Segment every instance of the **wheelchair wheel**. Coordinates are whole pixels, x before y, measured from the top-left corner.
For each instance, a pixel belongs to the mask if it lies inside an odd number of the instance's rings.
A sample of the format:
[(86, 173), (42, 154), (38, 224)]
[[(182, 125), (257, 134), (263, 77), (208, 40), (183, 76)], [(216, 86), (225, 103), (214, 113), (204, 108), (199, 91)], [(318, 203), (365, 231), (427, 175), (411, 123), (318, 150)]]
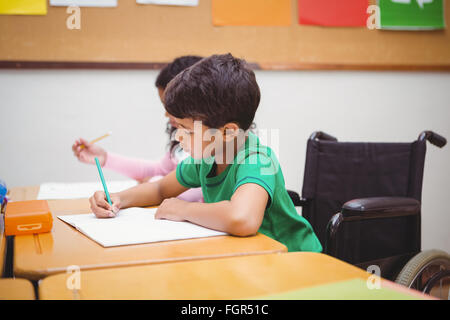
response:
[(413, 257), (404, 267), (397, 277), (395, 282), (405, 286), (442, 299), (449, 299), (450, 277), (450, 255), (443, 251), (437, 250), (428, 250), (420, 253)]

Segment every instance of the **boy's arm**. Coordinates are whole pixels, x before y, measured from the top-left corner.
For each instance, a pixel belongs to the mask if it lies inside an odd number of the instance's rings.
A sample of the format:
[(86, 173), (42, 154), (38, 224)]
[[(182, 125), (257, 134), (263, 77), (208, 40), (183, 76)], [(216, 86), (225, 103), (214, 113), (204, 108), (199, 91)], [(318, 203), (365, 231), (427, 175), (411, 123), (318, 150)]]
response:
[(178, 196), (180, 194), (188, 189), (180, 184), (176, 178), (175, 170), (174, 170), (163, 178), (157, 181), (150, 183), (145, 183), (123, 191), (118, 193), (121, 200), (121, 208), (150, 206), (155, 205), (159, 205), (164, 199)]
[(180, 184), (176, 178), (175, 170), (159, 180), (151, 183), (141, 184), (118, 193), (111, 193), (111, 198), (113, 206), (110, 206), (106, 199), (104, 192), (98, 191), (89, 199), (93, 213), (98, 217), (110, 217), (114, 216), (113, 212), (117, 212), (120, 209), (131, 207), (142, 207), (155, 205), (159, 205), (164, 199), (177, 196), (188, 189)]
[(235, 192), (229, 201), (223, 201), (215, 203), (188, 203), (178, 199), (167, 199), (162, 202), (155, 216), (156, 218), (180, 221), (186, 220), (196, 224), (217, 230), (223, 231), (236, 236), (247, 236), (255, 234), (258, 230), (262, 222), (269, 196), (266, 190), (257, 184), (249, 183), (240, 186)]

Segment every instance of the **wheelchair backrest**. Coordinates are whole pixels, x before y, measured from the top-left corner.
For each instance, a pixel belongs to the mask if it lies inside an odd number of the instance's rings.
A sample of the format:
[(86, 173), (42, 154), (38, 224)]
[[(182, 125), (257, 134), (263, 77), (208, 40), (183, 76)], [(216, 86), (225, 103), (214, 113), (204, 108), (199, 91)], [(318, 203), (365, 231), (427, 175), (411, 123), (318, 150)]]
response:
[(361, 143), (330, 141), (315, 139), (308, 139), (302, 196), (307, 202), (303, 209), (303, 215), (311, 224), (323, 246), (326, 240), (326, 229), (328, 222), (333, 215), (340, 211), (344, 203), (353, 199), (358, 198), (392, 196), (413, 198), (421, 202), (423, 174), (426, 149), (426, 140), (418, 140), (411, 143)]

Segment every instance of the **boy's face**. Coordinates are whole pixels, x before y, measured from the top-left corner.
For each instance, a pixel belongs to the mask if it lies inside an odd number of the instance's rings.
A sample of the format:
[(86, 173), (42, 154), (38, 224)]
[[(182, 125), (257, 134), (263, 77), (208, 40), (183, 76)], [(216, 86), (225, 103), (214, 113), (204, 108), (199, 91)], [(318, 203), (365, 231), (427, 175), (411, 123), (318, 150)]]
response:
[(204, 152), (212, 142), (206, 141), (203, 139), (204, 133), (208, 131), (209, 128), (201, 123), (200, 121), (195, 121), (191, 118), (185, 118), (183, 119), (172, 117), (176, 124), (177, 130), (175, 135), (175, 139), (180, 142), (180, 146), (182, 147), (184, 151), (190, 154), (192, 158), (197, 159), (203, 158)]
[(218, 156), (224, 154), (226, 147), (226, 143), (230, 141), (234, 138), (234, 134), (229, 134), (225, 135), (225, 132), (239, 132), (239, 127), (233, 123), (227, 124), (223, 127), (217, 129), (211, 128), (205, 125), (200, 121), (189, 118), (182, 119), (173, 117), (173, 118), (176, 123), (177, 130), (175, 137), (179, 142), (184, 151), (190, 154), (192, 158), (197, 159), (208, 158), (212, 156)]

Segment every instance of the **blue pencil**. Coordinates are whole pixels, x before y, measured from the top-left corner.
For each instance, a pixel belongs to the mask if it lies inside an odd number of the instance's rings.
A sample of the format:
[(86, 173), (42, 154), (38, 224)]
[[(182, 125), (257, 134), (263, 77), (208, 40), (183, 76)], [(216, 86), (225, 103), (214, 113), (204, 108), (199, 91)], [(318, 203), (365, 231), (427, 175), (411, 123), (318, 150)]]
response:
[(101, 181), (103, 185), (104, 191), (105, 193), (109, 204), (112, 206), (112, 203), (110, 197), (103, 174), (99, 161), (97, 157), (95, 157), (95, 160), (100, 177)]

